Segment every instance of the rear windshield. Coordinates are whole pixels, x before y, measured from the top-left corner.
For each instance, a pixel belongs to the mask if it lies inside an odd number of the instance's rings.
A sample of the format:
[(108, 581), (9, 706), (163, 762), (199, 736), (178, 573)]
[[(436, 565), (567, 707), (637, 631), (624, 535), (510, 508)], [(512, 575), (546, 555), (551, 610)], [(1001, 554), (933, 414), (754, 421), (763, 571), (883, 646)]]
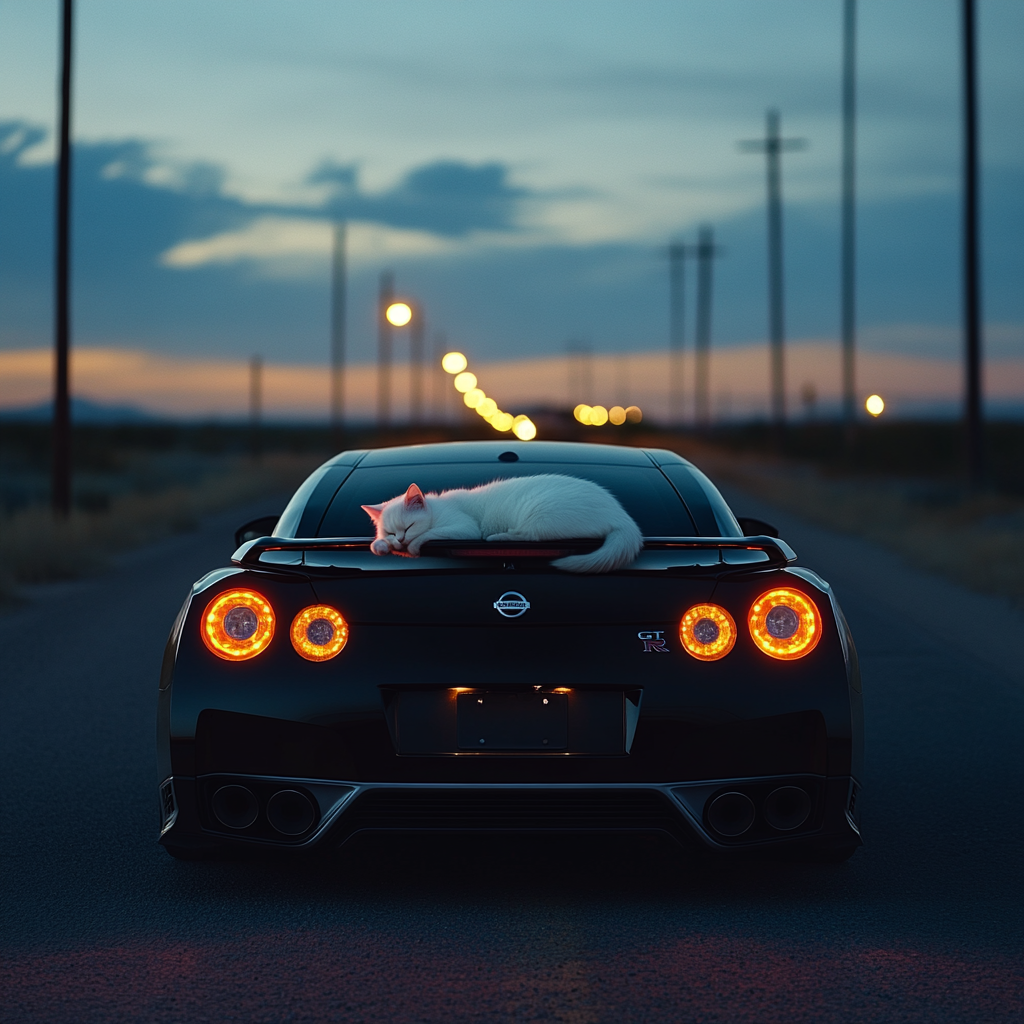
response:
[(667, 536), (692, 535), (696, 531), (685, 506), (672, 486), (657, 468), (618, 466), (581, 466), (551, 463), (527, 465), (510, 464), (497, 466), (491, 461), (484, 463), (390, 467), (358, 468), (349, 476), (335, 496), (325, 515), (317, 535), (323, 537), (371, 536), (374, 532), (370, 519), (360, 505), (381, 503), (403, 493), (412, 482), (425, 491), (472, 487), (498, 479), (552, 473), (567, 475), (594, 481), (612, 493), (636, 522), (645, 536)]

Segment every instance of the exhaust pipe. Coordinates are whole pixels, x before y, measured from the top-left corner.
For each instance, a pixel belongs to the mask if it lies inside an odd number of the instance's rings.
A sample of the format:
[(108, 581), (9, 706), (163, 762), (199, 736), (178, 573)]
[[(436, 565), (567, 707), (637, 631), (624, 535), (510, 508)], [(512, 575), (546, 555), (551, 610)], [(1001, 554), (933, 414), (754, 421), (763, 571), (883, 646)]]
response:
[(313, 803), (307, 795), (297, 790), (286, 789), (275, 792), (267, 803), (267, 818), (275, 830), (284, 835), (291, 837), (302, 835), (311, 828), (315, 820), (316, 813)]
[(214, 792), (211, 804), (214, 815), (221, 824), (232, 829), (239, 830), (247, 828), (255, 822), (259, 812), (258, 802), (254, 794), (245, 786), (233, 784), (220, 787)]
[(752, 800), (741, 792), (732, 791), (720, 794), (711, 801), (707, 808), (707, 819), (714, 831), (727, 838), (734, 838), (743, 834), (752, 826), (755, 816), (755, 809)]

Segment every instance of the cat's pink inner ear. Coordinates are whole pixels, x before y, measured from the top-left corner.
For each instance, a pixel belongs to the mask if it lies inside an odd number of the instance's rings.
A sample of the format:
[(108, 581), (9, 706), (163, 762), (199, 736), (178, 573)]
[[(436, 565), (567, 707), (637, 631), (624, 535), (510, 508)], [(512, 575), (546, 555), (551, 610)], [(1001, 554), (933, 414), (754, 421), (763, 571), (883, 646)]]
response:
[(422, 490), (413, 482), (407, 490), (404, 500), (404, 504), (407, 509), (425, 509), (425, 500)]
[(370, 517), (375, 524), (379, 523), (383, 510), (383, 504), (376, 505), (362, 505), (361, 507)]

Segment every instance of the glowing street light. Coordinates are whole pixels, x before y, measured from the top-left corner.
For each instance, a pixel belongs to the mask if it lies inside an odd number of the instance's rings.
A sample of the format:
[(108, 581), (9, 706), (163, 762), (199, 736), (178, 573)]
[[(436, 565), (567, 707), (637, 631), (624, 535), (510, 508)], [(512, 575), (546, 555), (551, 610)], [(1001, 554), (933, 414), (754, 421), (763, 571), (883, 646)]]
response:
[(636, 406), (614, 406), (608, 409), (602, 406), (592, 406), (581, 403), (574, 408), (573, 413), (575, 419), (584, 426), (602, 426), (608, 423), (618, 426), (628, 423), (639, 423), (642, 419), (642, 410)]
[(534, 439), (537, 433), (536, 427), (530, 419), (524, 415), (514, 417), (512, 431), (519, 440), (527, 441)]
[(441, 362), (442, 368), (446, 373), (453, 374), (459, 374), (467, 368), (468, 361), (464, 353), (453, 351), (445, 354), (442, 358)]
[(518, 439), (526, 441), (534, 439), (538, 433), (535, 424), (525, 415), (514, 416), (501, 410), (495, 400), (488, 397), (479, 386), (477, 376), (467, 370), (468, 360), (462, 352), (453, 351), (445, 354), (441, 360), (442, 369), (454, 377), (453, 384), (456, 390), (463, 394), (464, 404), (470, 409), (474, 409), (491, 427), (500, 432), (512, 431)]
[(411, 306), (405, 302), (393, 302), (386, 308), (385, 315), (386, 319), (392, 326), (399, 327), (403, 327), (409, 324), (413, 317), (413, 312)]
[(885, 403), (881, 396), (872, 393), (865, 401), (865, 409), (871, 416), (877, 418), (883, 411), (885, 407)]

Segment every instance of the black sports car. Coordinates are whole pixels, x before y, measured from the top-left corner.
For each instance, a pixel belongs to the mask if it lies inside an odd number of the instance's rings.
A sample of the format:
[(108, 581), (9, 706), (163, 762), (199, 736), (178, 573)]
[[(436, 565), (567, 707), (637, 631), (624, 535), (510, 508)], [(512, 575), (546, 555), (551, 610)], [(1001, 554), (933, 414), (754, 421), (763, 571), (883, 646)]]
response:
[[(333, 849), (361, 830), (468, 830), (661, 831), (696, 849), (727, 856), (752, 849), (821, 860), (844, 860), (860, 845), (858, 791), (862, 760), (861, 685), (854, 643), (832, 590), (815, 572), (793, 566), (795, 554), (764, 522), (737, 520), (717, 489), (697, 468), (673, 452), (606, 445), (499, 441), (424, 445), (340, 453), (308, 477), (280, 516), (243, 526), (231, 567), (216, 569), (195, 583), (172, 628), (159, 681), (158, 749), (162, 844), (176, 857), (201, 858), (227, 849)], [(369, 519), (360, 506), (392, 498), (414, 481), (426, 491), (473, 486), (496, 479), (537, 473), (575, 474), (611, 490), (644, 531), (644, 548), (631, 566), (605, 575), (574, 575), (550, 567), (551, 560), (598, 546), (597, 540), (518, 543), (435, 541), (417, 559), (372, 555)]]

